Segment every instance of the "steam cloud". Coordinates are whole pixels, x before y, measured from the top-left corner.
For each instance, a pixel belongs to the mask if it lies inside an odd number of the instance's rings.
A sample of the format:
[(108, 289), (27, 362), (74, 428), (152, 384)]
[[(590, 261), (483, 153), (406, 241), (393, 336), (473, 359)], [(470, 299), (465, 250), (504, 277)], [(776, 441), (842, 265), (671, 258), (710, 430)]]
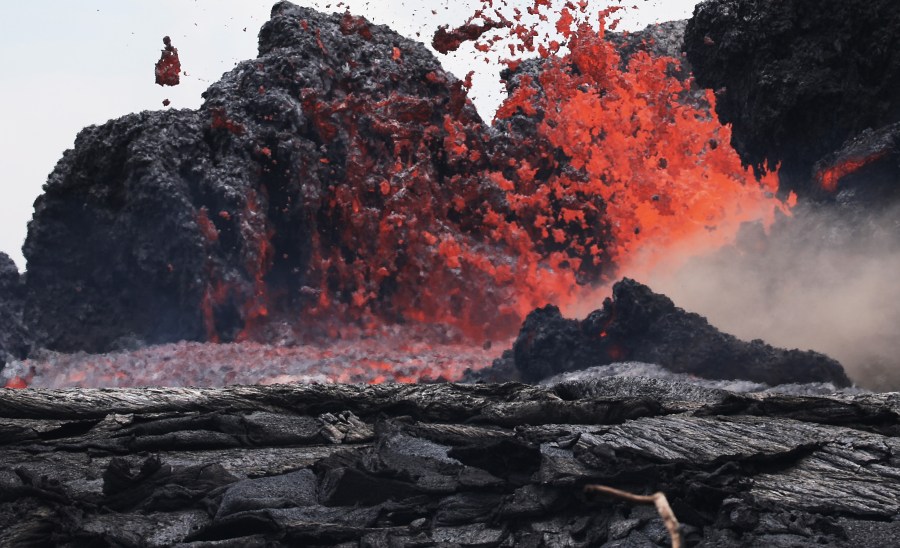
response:
[(679, 269), (656, 268), (641, 281), (671, 297), (677, 306), (705, 315), (713, 325), (744, 339), (760, 338), (775, 346), (816, 350), (839, 360), (845, 367), (849, 376), (860, 386), (875, 390), (900, 390), (900, 338), (897, 333), (900, 321), (900, 207), (894, 206), (873, 212), (858, 205), (824, 207), (807, 204), (796, 207), (792, 217), (780, 219), (767, 235), (759, 224), (744, 226), (735, 244), (703, 257), (691, 259)]

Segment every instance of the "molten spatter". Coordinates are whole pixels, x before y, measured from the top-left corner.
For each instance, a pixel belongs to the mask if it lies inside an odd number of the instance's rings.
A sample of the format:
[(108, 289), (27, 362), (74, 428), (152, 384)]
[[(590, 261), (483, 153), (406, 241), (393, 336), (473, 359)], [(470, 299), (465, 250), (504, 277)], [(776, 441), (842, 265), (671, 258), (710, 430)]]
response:
[[(555, 273), (577, 271), (582, 274), (601, 272), (599, 276), (579, 276), (580, 283), (601, 283), (612, 274), (633, 268), (638, 254), (646, 267), (649, 255), (668, 255), (670, 250), (688, 241), (697, 255), (733, 241), (742, 222), (762, 220), (767, 227), (774, 221), (776, 212), (788, 213), (795, 196), (784, 203), (776, 199), (777, 176), (770, 172), (757, 181), (748, 174), (730, 143), (730, 128), (721, 126), (714, 116), (715, 96), (710, 92), (699, 98), (690, 81), (678, 81), (679, 60), (638, 51), (625, 64), (614, 46), (606, 38), (607, 19), (621, 7), (599, 11), (596, 28), (583, 19), (588, 3), (568, 4), (559, 12), (555, 27), (564, 43), (545, 35), (545, 43), (538, 43), (537, 25), (526, 26), (518, 9), (511, 18), (495, 8), (487, 21), (503, 21), (509, 26), (509, 35), (520, 42), (510, 52), (537, 52), (545, 59), (536, 77), (520, 74), (512, 93), (496, 112), (500, 122), (520, 115), (536, 121), (535, 150), (542, 141), (549, 144), (538, 159), (551, 175), (537, 178), (538, 166), (516, 161), (517, 167), (487, 174), (505, 193), (519, 227), (532, 238), (524, 253), (541, 250), (540, 264)], [(537, 0), (527, 12), (546, 22), (550, 1)], [(506, 38), (495, 36), (475, 46), (486, 52)], [(507, 60), (515, 77), (520, 60)], [(567, 48), (570, 53), (560, 56), (552, 55)]]
[(172, 44), (169, 36), (165, 36), (163, 40), (165, 48), (161, 50), (161, 55), (155, 66), (155, 82), (161, 86), (177, 86), (180, 82), (181, 66), (177, 50)]
[(837, 190), (839, 181), (843, 178), (885, 157), (887, 151), (881, 151), (867, 156), (853, 157), (847, 158), (835, 164), (822, 169), (816, 173), (816, 179), (823, 190), (832, 193)]
[(440, 26), (433, 36), (432, 47), (437, 51), (444, 54), (457, 50), (463, 42), (477, 39), (490, 30), (502, 28), (506, 26), (503, 22), (488, 19), (482, 24), (468, 23), (450, 30), (447, 25)]
[[(711, 115), (714, 97), (709, 93), (699, 101), (687, 97), (697, 91), (675, 77), (678, 60), (637, 52), (625, 63), (605, 35), (609, 10), (600, 13), (595, 28), (585, 21), (586, 3), (566, 5), (555, 24), (561, 38), (541, 42), (538, 32), (498, 9), (457, 33), (443, 32), (455, 40), (482, 36), (485, 29), (505, 28), (518, 43), (511, 52), (538, 52), (545, 58), (537, 71), (518, 75), (511, 94), (498, 111), (495, 126), (508, 132), (497, 140), (468, 112), (465, 85), (436, 70), (425, 75), (425, 81), (450, 88), (450, 96), (439, 100), (393, 92), (380, 102), (352, 93), (334, 95), (304, 87), (298, 94), (309, 129), (321, 143), (345, 142), (338, 153), (323, 145), (319, 160), (294, 167), (288, 151), (274, 142), (258, 145), (274, 194), (256, 202), (273, 224), (261, 223), (243, 240), (259, 248), (246, 272), (255, 280), (253, 295), (236, 295), (213, 271), (205, 305), (211, 315), (206, 324), (215, 333), (214, 309), (225, 299), (243, 303), (244, 337), (253, 335), (262, 320), (285, 316), (302, 330), (328, 332), (347, 324), (373, 330), (386, 323), (446, 325), (476, 343), (512, 336), (530, 310), (551, 302), (565, 307), (632, 267), (638, 257), (661, 255), (689, 240), (697, 253), (731, 242), (743, 221), (772, 222), (776, 213), (790, 208), (775, 198), (776, 179), (772, 174), (756, 181), (745, 171), (730, 143), (730, 132)], [(215, 109), (211, 126), (242, 136), (244, 128)], [(365, 25), (347, 16), (340, 27), (345, 34), (363, 33)], [(538, 0), (528, 13), (545, 19), (549, 1)], [(486, 53), (502, 40), (494, 35), (477, 44)], [(386, 44), (386, 58), (402, 60), (398, 47)], [(329, 181), (322, 188), (290, 181)], [(305, 232), (300, 236), (281, 234), (282, 229), (298, 232), (298, 223)], [(300, 25), (317, 38), (321, 29)]]
[[(672, 58), (654, 58), (645, 52), (634, 53), (624, 70), (619, 68), (622, 62), (614, 47), (604, 39), (605, 21), (601, 15), (599, 32), (584, 23), (568, 33), (570, 54), (547, 60), (537, 82), (525, 80), (498, 113), (499, 118), (511, 116), (510, 107), (525, 103), (544, 115), (537, 132), (561, 152), (578, 177), (561, 172), (547, 181), (551, 194), (559, 200), (574, 197), (602, 203), (612, 239), (610, 246), (590, 239), (582, 243), (570, 242), (569, 232), (554, 235), (586, 261), (604, 261), (603, 255), (620, 268), (627, 266), (638, 251), (662, 253), (680, 242), (690, 241), (699, 253), (731, 242), (743, 222), (761, 219), (771, 224), (777, 211), (787, 212), (787, 207), (772, 196), (777, 189), (777, 177), (772, 173), (755, 182), (743, 168), (736, 152), (724, 143), (730, 142), (730, 128), (721, 126), (710, 113), (714, 108), (714, 95), (706, 93), (709, 111), (679, 99), (690, 93), (691, 85), (668, 75), (679, 62)], [(558, 219), (583, 230), (590, 229), (582, 211), (560, 209)], [(519, 179), (517, 187), (530, 181)]]

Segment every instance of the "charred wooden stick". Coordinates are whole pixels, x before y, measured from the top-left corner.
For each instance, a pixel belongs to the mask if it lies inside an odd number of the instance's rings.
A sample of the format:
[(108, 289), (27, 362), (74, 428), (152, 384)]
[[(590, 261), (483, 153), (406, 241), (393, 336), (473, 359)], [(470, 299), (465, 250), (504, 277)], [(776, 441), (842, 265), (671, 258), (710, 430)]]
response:
[(610, 487), (601, 485), (588, 485), (584, 487), (584, 492), (602, 493), (614, 496), (621, 499), (632, 502), (642, 504), (654, 504), (666, 527), (670, 535), (672, 548), (681, 548), (681, 544), (680, 525), (663, 492), (657, 492), (651, 495), (638, 495)]

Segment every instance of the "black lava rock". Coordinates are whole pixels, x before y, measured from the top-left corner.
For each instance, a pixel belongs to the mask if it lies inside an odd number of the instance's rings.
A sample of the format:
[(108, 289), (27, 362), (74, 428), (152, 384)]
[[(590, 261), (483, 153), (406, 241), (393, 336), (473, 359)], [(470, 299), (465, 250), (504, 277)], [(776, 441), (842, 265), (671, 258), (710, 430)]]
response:
[[(115, 347), (118, 340), (138, 333), (149, 342), (202, 338), (205, 334), (201, 309), (208, 269), (223, 263), (205, 237), (197, 215), (203, 206), (218, 211), (215, 203), (229, 204), (231, 210), (243, 201), (246, 168), (238, 161), (222, 163), (212, 161), (212, 152), (204, 137), (204, 122), (197, 112), (184, 111), (135, 114), (85, 129), (77, 136), (75, 148), (66, 152), (50, 176), (43, 195), (38, 198), (23, 252), (28, 260), (26, 319), (41, 343), (54, 349), (100, 351)], [(232, 253), (240, 254), (240, 241), (236, 241)]]
[(527, 382), (535, 382), (558, 373), (622, 361), (638, 361), (658, 364), (676, 373), (686, 373), (710, 379), (741, 379), (773, 385), (812, 382), (830, 382), (838, 386), (849, 386), (850, 382), (840, 364), (827, 356), (811, 351), (789, 350), (775, 348), (759, 340), (744, 342), (711, 326), (703, 316), (677, 308), (668, 297), (651, 292), (651, 288), (625, 277), (613, 286), (613, 297), (605, 300), (602, 308), (591, 313), (582, 321), (564, 319), (556, 307), (550, 306), (536, 310), (528, 316), (513, 346), (514, 365), (521, 379)]
[(840, 148), (843, 142), (868, 128), (876, 129), (900, 120), (900, 50), (896, 46), (900, 31), (900, 4), (890, 0), (708, 0), (698, 5), (687, 27), (684, 47), (699, 85), (716, 91), (716, 110), (722, 122), (733, 125), (732, 143), (744, 161), (758, 171), (779, 165), (783, 189), (816, 194), (812, 166), (824, 156)]
[(31, 348), (31, 337), (22, 320), (23, 305), (21, 277), (15, 264), (5, 253), (0, 252), (0, 371), (10, 359), (20, 359), (25, 357)]
[[(162, 388), (115, 391), (89, 389), (0, 392), (0, 546), (267, 546), (406, 547), (410, 546), (525, 547), (669, 546), (671, 541), (655, 507), (583, 491), (586, 485), (603, 485), (637, 494), (664, 493), (679, 523), (684, 546), (893, 546), (898, 534), (897, 434), (900, 405), (895, 394), (796, 396), (781, 394), (744, 395), (674, 382), (634, 377), (556, 383), (540, 387), (512, 383), (487, 385), (378, 385), (302, 384), (211, 389)], [(347, 419), (337, 432), (334, 412)]]

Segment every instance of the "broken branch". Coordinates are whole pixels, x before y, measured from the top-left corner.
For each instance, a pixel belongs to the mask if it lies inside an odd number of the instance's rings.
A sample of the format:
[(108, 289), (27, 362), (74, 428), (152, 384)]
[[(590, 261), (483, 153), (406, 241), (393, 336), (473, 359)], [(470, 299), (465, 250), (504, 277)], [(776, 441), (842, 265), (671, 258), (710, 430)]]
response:
[(681, 548), (681, 544), (680, 525), (663, 492), (657, 492), (651, 495), (639, 495), (602, 485), (588, 485), (583, 488), (585, 492), (601, 493), (606, 494), (631, 502), (642, 504), (654, 504), (666, 527), (670, 535), (672, 548)]

